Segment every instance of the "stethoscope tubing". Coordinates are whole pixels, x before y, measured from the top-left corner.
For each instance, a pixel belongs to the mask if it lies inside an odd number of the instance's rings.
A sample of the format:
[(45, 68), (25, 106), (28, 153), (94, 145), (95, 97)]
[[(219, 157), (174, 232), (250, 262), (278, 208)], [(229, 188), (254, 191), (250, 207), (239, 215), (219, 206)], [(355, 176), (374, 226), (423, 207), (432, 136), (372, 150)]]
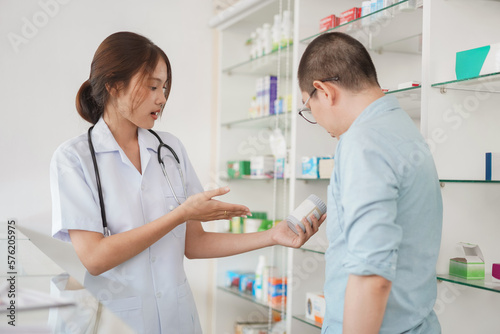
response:
[[(147, 130), (154, 135), (159, 141), (159, 145), (157, 151), (157, 158), (163, 173), (175, 200), (180, 206), (181, 203), (176, 194), (166, 171), (164, 162), (161, 156), (161, 148), (166, 147), (171, 153), (177, 164), (177, 168), (180, 176), (184, 194), (185, 198), (187, 195), (186, 186), (179, 158), (173, 148), (163, 142), (159, 135), (151, 129)], [(88, 131), (88, 143), (93, 163), (96, 179), (96, 183), (98, 191), (103, 229), (103, 233), (105, 237), (111, 235), (107, 222), (103, 197), (102, 189), (98, 167), (97, 161), (94, 148), (91, 137), (91, 133), (94, 127), (95, 126), (91, 126)]]

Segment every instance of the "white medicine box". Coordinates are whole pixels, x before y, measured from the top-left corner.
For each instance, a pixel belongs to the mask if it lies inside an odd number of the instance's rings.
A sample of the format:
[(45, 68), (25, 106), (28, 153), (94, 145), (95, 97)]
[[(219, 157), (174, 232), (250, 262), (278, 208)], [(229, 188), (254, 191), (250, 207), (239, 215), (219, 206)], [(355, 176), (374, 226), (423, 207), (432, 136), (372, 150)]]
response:
[(322, 324), (324, 319), (326, 308), (326, 304), (324, 296), (322, 293), (306, 293), (306, 318), (310, 319)]

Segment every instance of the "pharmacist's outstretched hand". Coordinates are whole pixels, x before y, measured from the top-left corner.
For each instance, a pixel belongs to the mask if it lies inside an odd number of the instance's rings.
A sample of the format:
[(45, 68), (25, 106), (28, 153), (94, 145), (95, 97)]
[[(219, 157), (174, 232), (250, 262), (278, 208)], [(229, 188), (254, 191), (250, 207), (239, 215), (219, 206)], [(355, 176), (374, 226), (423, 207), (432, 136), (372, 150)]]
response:
[(297, 234), (290, 229), (286, 220), (284, 220), (277, 224), (271, 231), (273, 233), (272, 237), (274, 242), (281, 245), (289, 247), (298, 248), (302, 246), (309, 238), (317, 232), (320, 226), (326, 218), (326, 214), (323, 215), (319, 220), (312, 214), (310, 218), (312, 222), (312, 226), (305, 218), (302, 219), (302, 223), (305, 227), (306, 231), (304, 232), (300, 226), (296, 225)]
[(242, 205), (226, 203), (213, 199), (213, 197), (224, 195), (230, 191), (229, 187), (225, 187), (207, 191), (190, 196), (179, 208), (182, 212), (185, 221), (189, 220), (204, 221), (202, 222), (223, 219), (229, 219), (236, 216), (246, 216), (251, 215), (249, 208)]

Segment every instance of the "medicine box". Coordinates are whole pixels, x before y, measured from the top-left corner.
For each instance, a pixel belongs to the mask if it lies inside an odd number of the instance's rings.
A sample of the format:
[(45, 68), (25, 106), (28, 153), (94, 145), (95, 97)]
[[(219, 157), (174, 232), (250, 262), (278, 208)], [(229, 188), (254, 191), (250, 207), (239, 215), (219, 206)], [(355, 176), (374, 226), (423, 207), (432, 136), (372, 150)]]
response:
[(225, 286), (229, 288), (234, 287), (238, 288), (239, 289), (241, 274), (242, 276), (242, 272), (237, 270), (228, 270), (226, 273), (226, 277)]
[(319, 178), (324, 179), (330, 179), (331, 176), (333, 171), (334, 165), (334, 158), (332, 157), (321, 157), (319, 161)]
[(255, 282), (255, 274), (253, 273), (248, 273), (246, 274), (241, 274), (240, 279), (239, 290), (242, 292), (251, 294), (253, 289), (253, 285)]
[(459, 243), (462, 249), (465, 256), (450, 259), (449, 274), (455, 276), (460, 277), (466, 279), (475, 280), (484, 279), (485, 275), (485, 269), (484, 258), (482, 253), (478, 245), (466, 243)]
[(319, 161), (318, 157), (302, 157), (302, 177), (305, 178), (315, 179), (319, 178)]
[(317, 293), (306, 293), (306, 318), (313, 320), (322, 324), (325, 316), (326, 304), (325, 299), (323, 294)]
[(458, 52), (456, 54), (456, 66), (455, 70), (457, 79), (460, 80), (475, 77), (486, 74), (498, 72), (500, 71), (500, 43), (497, 43), (481, 47)]
[(492, 266), (492, 275), (493, 281), (498, 282), (500, 283), (500, 263), (494, 263)]
[(257, 110), (261, 113), (257, 116), (266, 116), (275, 114), (275, 101), (277, 98), (277, 76), (267, 76), (256, 79), (256, 98)]
[(340, 19), (334, 15), (330, 15), (320, 20), (320, 27), (319, 32), (323, 32), (335, 27), (339, 25)]
[(287, 287), (287, 282), (286, 278), (276, 277), (270, 277), (268, 281), (268, 300), (270, 304), (277, 304), (286, 303)]
[(410, 82), (399, 83), (397, 89), (405, 89), (413, 87), (417, 87), (421, 85), (421, 83), (417, 81), (408, 81)]
[(261, 333), (267, 334), (268, 332), (268, 328), (269, 326), (267, 322), (265, 323), (258, 323), (242, 322), (239, 322), (235, 323), (234, 333), (237, 334), (263, 334)]
[(485, 180), (500, 180), (500, 153), (490, 152), (489, 152), (485, 154)]
[(253, 176), (259, 176), (272, 175), (274, 172), (274, 168), (275, 160), (273, 156), (269, 155), (267, 156), (255, 156), (250, 158), (250, 174)]
[(361, 17), (361, 8), (355, 7), (343, 12), (340, 16), (339, 25), (352, 21)]
[(250, 161), (228, 161), (227, 164), (227, 169), (228, 177), (231, 178), (237, 179), (241, 178), (245, 175), (250, 175)]

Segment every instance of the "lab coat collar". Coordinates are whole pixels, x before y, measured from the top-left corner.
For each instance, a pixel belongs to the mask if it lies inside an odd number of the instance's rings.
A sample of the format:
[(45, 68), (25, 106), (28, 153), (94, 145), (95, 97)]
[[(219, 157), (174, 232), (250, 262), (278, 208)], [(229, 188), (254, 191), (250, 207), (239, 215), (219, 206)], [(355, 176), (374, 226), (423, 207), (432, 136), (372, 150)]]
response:
[(139, 127), (138, 132), (138, 137), (139, 143), (143, 145), (148, 149), (153, 151), (156, 153), (158, 148), (159, 142), (157, 138), (151, 133), (147, 130)]
[(92, 139), (94, 147), (95, 152), (98, 153), (107, 152), (118, 151), (120, 150), (119, 146), (109, 128), (101, 116), (99, 120), (95, 125), (92, 131)]
[[(101, 117), (94, 127), (92, 131), (92, 137), (95, 153), (109, 152), (116, 151), (120, 151), (120, 148), (109, 128), (103, 119), (103, 117)], [(138, 138), (139, 142), (147, 148), (157, 153), (157, 148), (159, 144), (157, 138), (146, 129), (138, 128)]]

